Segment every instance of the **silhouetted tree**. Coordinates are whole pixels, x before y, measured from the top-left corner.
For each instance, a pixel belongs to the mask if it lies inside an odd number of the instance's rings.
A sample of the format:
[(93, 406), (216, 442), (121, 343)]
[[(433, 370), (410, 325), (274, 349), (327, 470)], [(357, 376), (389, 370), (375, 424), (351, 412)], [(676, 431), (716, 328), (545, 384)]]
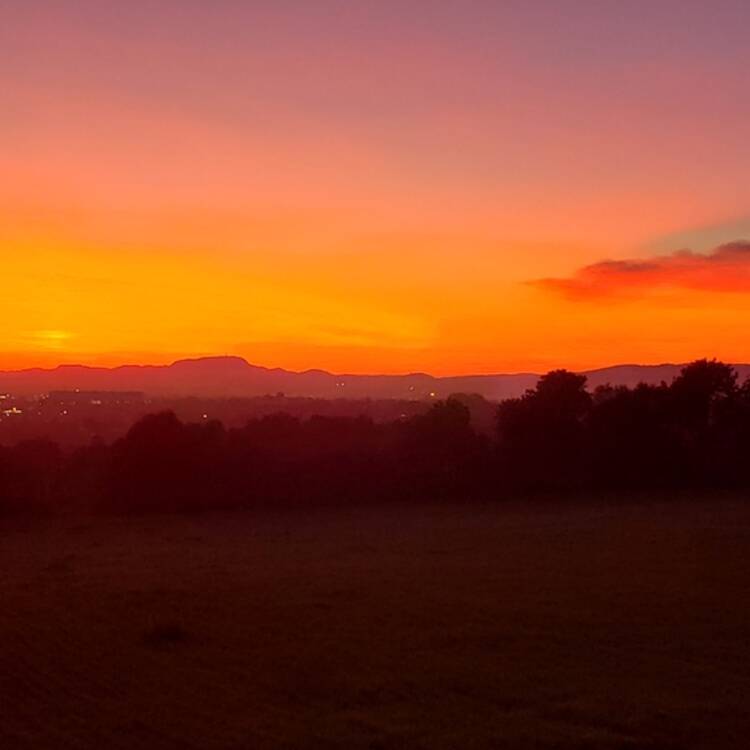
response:
[(597, 485), (607, 487), (637, 488), (670, 486), (680, 479), (681, 468), (678, 438), (670, 422), (669, 389), (665, 384), (658, 386), (641, 384), (633, 389), (623, 387), (597, 389), (594, 395), (594, 406), (588, 418), (591, 476), (591, 481)]
[(670, 385), (639, 385), (634, 388), (603, 386), (588, 394), (585, 377), (561, 369), (550, 372), (522, 396), (497, 405), (496, 442), (476, 429), (476, 415), (486, 419), (490, 404), (480, 397), (462, 394), (434, 403), (428, 410), (380, 424), (367, 417), (313, 415), (305, 418), (279, 413), (250, 419), (245, 425), (228, 430), (217, 420), (184, 423), (171, 411), (139, 418), (122, 438), (108, 446), (100, 440), (64, 455), (52, 441), (36, 440), (0, 448), (0, 512), (36, 511), (64, 507), (103, 507), (127, 511), (203, 509), (225, 507), (342, 504), (373, 501), (496, 496), (513, 489), (750, 487), (750, 379), (739, 388), (733, 367), (714, 360), (700, 360), (685, 366)]
[(417, 497), (421, 493), (427, 493), (426, 497), (466, 492), (479, 478), (485, 443), (472, 429), (469, 409), (457, 399), (449, 398), (444, 401), (437, 401), (428, 412), (414, 417), (401, 425), (398, 441), (395, 445), (395, 459), (401, 492)]
[(219, 466), (222, 461), (225, 433), (220, 423), (213, 422), (197, 425), (183, 425), (171, 411), (147, 416), (137, 422), (124, 437), (113, 445), (109, 476), (109, 494), (115, 508), (128, 510), (193, 508), (221, 506), (226, 491), (224, 475)]
[(555, 370), (540, 378), (536, 388), (528, 391), (521, 398), (507, 400), (501, 403), (498, 409), (497, 421), (500, 462), (505, 477), (512, 485), (538, 488), (578, 486), (584, 481), (588, 460), (585, 421), (592, 404), (591, 396), (585, 389), (586, 377), (563, 370)]
[(674, 412), (677, 421), (689, 429), (700, 432), (706, 430), (714, 420), (717, 408), (722, 402), (731, 401), (737, 392), (737, 373), (730, 365), (714, 360), (701, 359), (685, 366), (674, 380), (671, 387)]
[(702, 359), (685, 366), (674, 380), (670, 388), (671, 406), (671, 418), (682, 443), (681, 452), (684, 462), (684, 484), (711, 484), (719, 481), (720, 465), (724, 463), (725, 440), (733, 413), (737, 406), (737, 374), (731, 366), (715, 360)]
[(480, 394), (472, 393), (454, 393), (447, 398), (457, 401), (465, 406), (469, 410), (471, 426), (476, 433), (490, 437), (494, 436), (496, 428), (497, 404), (490, 401)]
[(55, 443), (41, 439), (24, 441), (10, 448), (5, 448), (0, 451), (0, 510), (7, 512), (31, 512), (51, 509), (55, 504), (63, 458), (59, 448)]

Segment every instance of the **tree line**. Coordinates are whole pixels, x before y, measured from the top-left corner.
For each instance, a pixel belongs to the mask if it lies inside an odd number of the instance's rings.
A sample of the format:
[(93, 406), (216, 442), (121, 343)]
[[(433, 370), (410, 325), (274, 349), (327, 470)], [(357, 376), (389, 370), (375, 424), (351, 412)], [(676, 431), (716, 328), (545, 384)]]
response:
[(48, 440), (31, 440), (0, 448), (0, 513), (84, 508), (123, 512), (193, 510), (220, 508), (342, 504), (361, 502), (414, 502), (439, 499), (491, 499), (525, 492), (548, 491), (748, 488), (750, 484), (750, 379), (740, 385), (734, 368), (716, 360), (698, 360), (684, 367), (671, 384), (586, 388), (586, 376), (559, 369), (542, 376), (534, 389), (497, 405), (494, 435), (473, 427), (472, 409), (488, 405), (478, 396), (454, 396), (435, 403), (426, 413), (381, 424), (366, 417), (293, 417), (282, 413), (251, 419), (244, 426), (228, 429), (218, 420), (184, 424), (171, 411), (148, 415), (135, 423), (123, 437), (108, 445), (98, 441), (68, 453)]

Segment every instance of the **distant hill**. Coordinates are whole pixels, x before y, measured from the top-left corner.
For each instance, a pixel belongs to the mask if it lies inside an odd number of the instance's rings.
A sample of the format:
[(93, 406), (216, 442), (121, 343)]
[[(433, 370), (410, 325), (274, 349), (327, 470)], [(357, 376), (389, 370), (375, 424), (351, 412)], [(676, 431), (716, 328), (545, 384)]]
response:
[[(297, 372), (254, 365), (239, 357), (207, 357), (181, 360), (169, 365), (129, 365), (111, 368), (65, 365), (50, 369), (37, 368), (15, 371), (0, 371), (0, 391), (21, 395), (43, 394), (53, 390), (106, 390), (141, 391), (153, 396), (179, 397), (192, 395), (208, 397), (229, 396), (253, 396), (280, 393), (290, 396), (305, 396), (323, 398), (440, 398), (456, 392), (477, 393), (494, 400), (516, 396), (535, 385), (539, 377), (537, 373), (502, 374), (437, 377), (422, 373), (399, 375), (361, 375), (335, 374), (320, 370)], [(661, 365), (620, 365), (585, 372), (590, 388), (605, 384), (633, 386), (640, 382), (653, 383), (670, 382), (682, 365), (665, 364)], [(750, 365), (736, 365), (741, 380), (750, 375)]]

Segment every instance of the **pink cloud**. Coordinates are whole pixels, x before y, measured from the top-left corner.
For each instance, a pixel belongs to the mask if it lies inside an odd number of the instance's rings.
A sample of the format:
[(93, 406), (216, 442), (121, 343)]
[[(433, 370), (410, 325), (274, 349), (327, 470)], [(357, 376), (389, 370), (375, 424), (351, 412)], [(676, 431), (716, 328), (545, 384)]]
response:
[(687, 250), (648, 259), (629, 259), (613, 261), (602, 261), (579, 269), (571, 276), (564, 278), (548, 278), (531, 281), (532, 285), (540, 289), (561, 295), (572, 300), (589, 300), (638, 295), (657, 288), (667, 288), (730, 293), (750, 292), (750, 241), (736, 241), (719, 247), (706, 254), (700, 254)]

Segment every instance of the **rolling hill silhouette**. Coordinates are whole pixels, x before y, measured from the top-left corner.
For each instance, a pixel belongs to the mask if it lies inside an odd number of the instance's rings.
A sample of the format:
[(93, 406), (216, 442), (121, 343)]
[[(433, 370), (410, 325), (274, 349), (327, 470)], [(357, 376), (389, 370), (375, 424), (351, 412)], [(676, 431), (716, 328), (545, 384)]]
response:
[[(180, 360), (168, 365), (127, 365), (112, 368), (64, 365), (49, 369), (36, 368), (14, 371), (0, 371), (0, 391), (21, 395), (41, 394), (53, 390), (119, 390), (142, 391), (153, 396), (253, 396), (280, 393), (287, 395), (326, 398), (440, 398), (456, 392), (477, 393), (494, 400), (516, 396), (534, 385), (540, 375), (536, 373), (497, 374), (438, 377), (423, 373), (399, 375), (362, 375), (338, 374), (316, 369), (299, 372), (254, 365), (239, 357), (224, 356)], [(621, 365), (586, 371), (590, 388), (605, 384), (633, 386), (640, 382), (653, 383), (670, 382), (680, 369), (679, 363), (658, 365)], [(736, 365), (741, 380), (750, 375), (750, 365)]]

